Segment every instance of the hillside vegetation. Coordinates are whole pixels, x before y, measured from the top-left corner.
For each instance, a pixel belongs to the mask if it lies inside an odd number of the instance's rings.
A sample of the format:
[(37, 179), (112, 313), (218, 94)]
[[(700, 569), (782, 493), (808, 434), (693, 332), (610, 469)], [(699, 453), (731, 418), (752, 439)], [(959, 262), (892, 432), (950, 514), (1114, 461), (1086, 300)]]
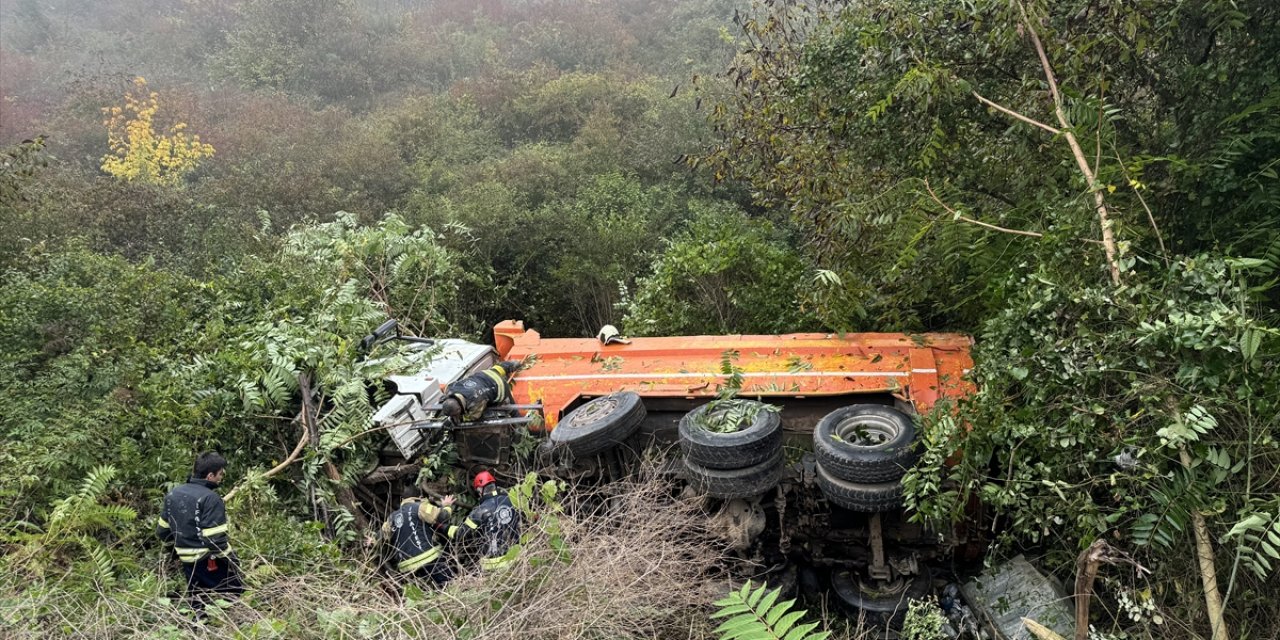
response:
[[(195, 452), (216, 447), (231, 459), (233, 539), (249, 560), (253, 594), (201, 633), (250, 637), (412, 636), (711, 637), (707, 613), (724, 591), (688, 567), (715, 563), (717, 548), (661, 487), (612, 489), (649, 500), (666, 515), (650, 525), (609, 528), (580, 508), (539, 549), (564, 548), (576, 561), (531, 557), (518, 585), (463, 581), (443, 593), (386, 592), (359, 548), (363, 515), (347, 508), (353, 481), (375, 464), (379, 436), (363, 434), (376, 401), (366, 390), (394, 363), (361, 361), (358, 339), (390, 316), (414, 333), (483, 339), (492, 322), (517, 317), (549, 336), (588, 336), (608, 322), (633, 335), (830, 331), (960, 331), (975, 335), (975, 397), (925, 419), (922, 461), (906, 480), (915, 517), (937, 525), (956, 521), (976, 499), (995, 514), (996, 554), (1025, 552), (1069, 583), (1080, 551), (1102, 538), (1152, 572), (1103, 567), (1093, 621), (1100, 638), (1210, 637), (1219, 607), (1232, 637), (1272, 638), (1280, 631), (1280, 7), (1269, 0), (857, 1), (303, 0), (13, 0), (0, 7), (0, 636), (182, 637), (186, 618), (164, 600), (179, 582), (149, 534), (165, 489), (186, 476)], [(262, 478), (293, 449), (304, 389), (315, 389), (323, 433), (284, 474)], [(628, 556), (609, 576), (590, 573), (610, 555), (676, 531), (664, 561)], [(557, 622), (543, 610), (568, 598), (572, 615)], [(565, 595), (555, 589), (574, 580), (591, 588)], [(558, 500), (594, 500), (561, 486)], [(616, 590), (632, 599), (592, 599)]]

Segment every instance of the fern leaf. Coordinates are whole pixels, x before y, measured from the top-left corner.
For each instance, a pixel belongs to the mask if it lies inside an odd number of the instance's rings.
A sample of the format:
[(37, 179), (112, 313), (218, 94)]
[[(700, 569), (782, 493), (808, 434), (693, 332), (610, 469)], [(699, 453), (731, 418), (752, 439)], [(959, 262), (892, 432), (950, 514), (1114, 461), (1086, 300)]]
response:
[(735, 599), (727, 603), (725, 599), (714, 603), (722, 608), (711, 615), (711, 619), (734, 616), (743, 613), (750, 612), (751, 608), (744, 603)]
[(785, 636), (784, 640), (823, 640), (829, 636), (829, 631), (824, 631), (814, 634), (809, 633), (818, 626), (818, 623), (814, 622), (795, 627), (790, 633)]
[(768, 622), (773, 628), (776, 634), (785, 638), (787, 633), (804, 615), (804, 611), (794, 611), (783, 615), (780, 619)]
[(1238, 521), (1222, 539), (1222, 543), (1234, 538), (1241, 563), (1261, 579), (1267, 579), (1274, 570), (1272, 560), (1280, 560), (1280, 509), (1276, 509), (1278, 514), (1274, 517), (1270, 511), (1261, 511), (1249, 513)]
[(720, 625), (714, 632), (720, 634), (721, 640), (734, 640), (738, 638), (753, 638), (759, 636), (763, 633), (762, 628), (754, 614), (746, 614), (734, 618)]
[(115, 567), (113, 561), (105, 547), (88, 538), (81, 538), (81, 545), (88, 545), (88, 553), (93, 563), (93, 571), (94, 575), (99, 581), (109, 583), (115, 581)]
[(796, 602), (793, 598), (779, 603), (771, 609), (765, 619), (766, 623), (772, 627), (776, 625), (783, 616), (787, 613), (791, 606)]
[(766, 591), (762, 589), (763, 593), (763, 597), (759, 599), (756, 608), (760, 611), (765, 613), (765, 618), (767, 621), (769, 613), (772, 613), (772, 609), (780, 593), (780, 589), (774, 589)]
[(712, 614), (711, 618), (727, 618), (715, 631), (721, 640), (776, 640), (783, 637), (795, 640), (823, 640), (829, 636), (828, 632), (811, 633), (819, 623), (810, 623), (793, 627), (804, 615), (804, 611), (789, 611), (795, 603), (794, 599), (778, 601), (780, 590), (769, 589), (767, 583), (754, 588), (749, 582), (739, 590), (730, 593), (727, 597), (716, 602), (720, 610)]

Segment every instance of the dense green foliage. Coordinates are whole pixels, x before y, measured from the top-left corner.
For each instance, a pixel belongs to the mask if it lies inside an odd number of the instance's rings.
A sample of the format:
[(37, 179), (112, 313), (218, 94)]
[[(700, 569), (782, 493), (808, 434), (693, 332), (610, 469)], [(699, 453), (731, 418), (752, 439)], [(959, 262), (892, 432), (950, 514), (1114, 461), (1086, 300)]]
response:
[(1046, 552), (1049, 566), (1071, 570), (1076, 554), (1099, 536), (1122, 546), (1156, 571), (1155, 585), (1121, 579), (1110, 589), (1115, 598), (1204, 614), (1191, 530), (1197, 513), (1208, 523), (1234, 634), (1265, 636), (1275, 631), (1277, 481), (1280, 374), (1276, 283), (1280, 144), (1276, 82), (1280, 12), (1269, 2), (925, 2), (884, 0), (857, 4), (772, 2), (741, 22), (752, 46), (728, 71), (737, 88), (711, 111), (723, 141), (696, 163), (711, 163), (721, 175), (749, 180), (759, 201), (787, 206), (806, 232), (808, 253), (829, 275), (815, 289), (818, 316), (832, 326), (848, 328), (968, 327), (977, 337), (974, 399), (928, 421), (921, 465), (906, 479), (917, 518), (939, 522), (962, 517), (973, 496), (995, 509), (1001, 541)]
[(781, 333), (804, 330), (818, 324), (802, 305), (806, 274), (805, 262), (786, 236), (766, 220), (751, 218), (729, 204), (719, 204), (697, 212), (684, 228), (671, 239), (649, 274), (636, 283), (634, 297), (627, 301), (627, 329), (639, 335), (691, 334), (700, 332), (721, 333)]

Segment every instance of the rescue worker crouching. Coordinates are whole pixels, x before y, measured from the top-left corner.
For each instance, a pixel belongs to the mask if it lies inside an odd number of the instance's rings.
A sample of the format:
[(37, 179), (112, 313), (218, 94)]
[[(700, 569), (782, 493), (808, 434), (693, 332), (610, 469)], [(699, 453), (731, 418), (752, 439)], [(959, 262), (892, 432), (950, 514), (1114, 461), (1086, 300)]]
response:
[(495, 477), (488, 471), (480, 471), (473, 480), (473, 486), (480, 498), (480, 502), (460, 525), (449, 528), (449, 537), (456, 540), (455, 545), (468, 560), (477, 561), (482, 569), (491, 571), (511, 564), (512, 558), (507, 557), (507, 553), (519, 540), (521, 532), (520, 516), (507, 494), (499, 491)]
[(396, 569), (403, 574), (430, 579), (437, 585), (444, 585), (453, 575), (444, 553), (443, 543), (436, 538), (437, 531), (443, 533), (448, 525), (454, 500), (452, 496), (443, 497), (440, 507), (423, 500), (421, 490), (414, 485), (404, 489), (402, 503), (381, 526), (381, 540), (393, 548), (397, 560)]
[(521, 367), (521, 361), (503, 361), (485, 370), (452, 383), (445, 388), (444, 397), (441, 403), (441, 413), (456, 423), (464, 420), (469, 421), (478, 419), (490, 405), (509, 403), (511, 399), (511, 378)]
[(193, 466), (193, 474), (185, 483), (174, 488), (165, 496), (162, 510), (156, 525), (155, 533), (163, 542), (174, 544), (174, 551), (181, 562), (186, 582), (186, 593), (196, 611), (201, 610), (210, 594), (233, 596), (242, 593), (244, 589), (236, 557), (231, 548), (228, 537), (228, 522), (224, 501), (215, 491), (225, 475), (226, 459), (216, 452), (205, 452), (198, 456)]

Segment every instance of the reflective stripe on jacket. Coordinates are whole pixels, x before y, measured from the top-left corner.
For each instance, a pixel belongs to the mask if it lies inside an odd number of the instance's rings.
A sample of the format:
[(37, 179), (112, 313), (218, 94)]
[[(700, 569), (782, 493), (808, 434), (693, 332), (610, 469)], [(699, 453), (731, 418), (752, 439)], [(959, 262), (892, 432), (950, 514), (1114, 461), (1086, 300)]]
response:
[(398, 569), (403, 572), (407, 573), (412, 572), (438, 559), (441, 555), (441, 551), (440, 547), (434, 547), (426, 551), (412, 557), (405, 559), (398, 563)]
[(166, 542), (173, 542), (175, 552), (183, 563), (193, 563), (211, 554), (224, 558), (229, 552), (228, 525), (224, 501), (214, 490), (218, 484), (201, 479), (191, 478), (185, 483), (176, 487), (165, 496), (161, 514), (156, 523), (156, 535)]
[(404, 501), (383, 526), (384, 537), (394, 548), (399, 559), (398, 568), (404, 572), (411, 572), (439, 559), (442, 550), (434, 541), (435, 529), (447, 525), (452, 510), (447, 507), (437, 507), (430, 503), (412, 499)]
[(462, 408), (464, 417), (468, 419), (477, 419), (491, 404), (502, 404), (510, 402), (511, 396), (509, 379), (519, 367), (519, 362), (506, 361), (452, 383), (446, 387), (444, 397), (457, 399)]
[(459, 536), (460, 544), (472, 554), (472, 558), (479, 557), (480, 566), (486, 570), (508, 565), (512, 559), (505, 556), (509, 549), (519, 541), (521, 530), (521, 517), (508, 496), (495, 490), (483, 498), (480, 504), (468, 515), (461, 528), (454, 528), (450, 531), (451, 537)]

